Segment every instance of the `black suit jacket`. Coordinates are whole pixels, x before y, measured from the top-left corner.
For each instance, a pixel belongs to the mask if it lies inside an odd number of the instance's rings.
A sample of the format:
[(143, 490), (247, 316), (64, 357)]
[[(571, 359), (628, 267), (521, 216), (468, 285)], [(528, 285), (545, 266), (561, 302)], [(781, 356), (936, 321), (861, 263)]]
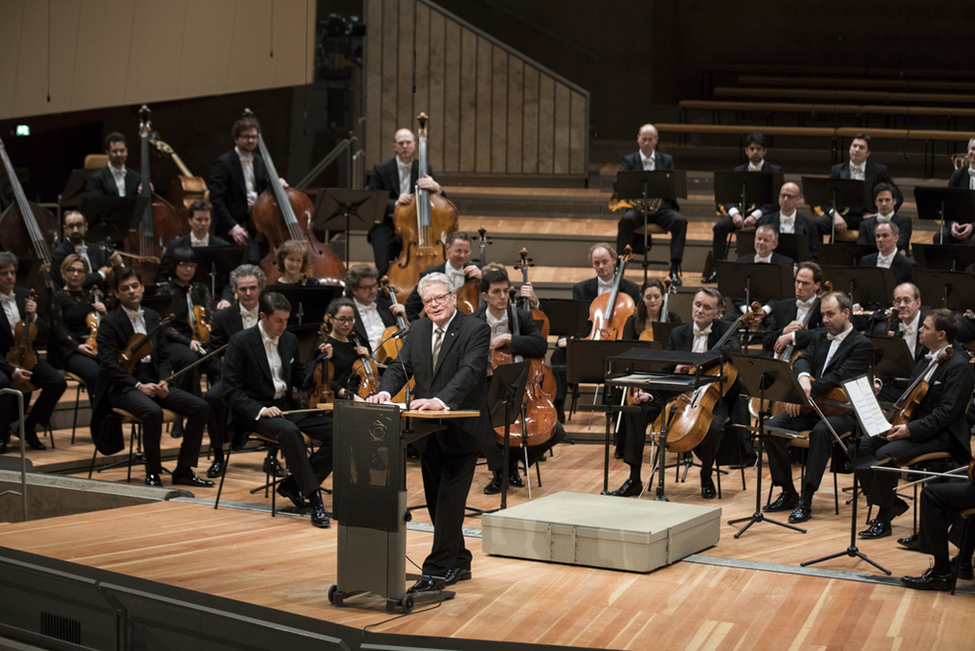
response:
[[(423, 310), (422, 300), (418, 291), (419, 282), (414, 288), (404, 304), (407, 319), (411, 322), (418, 319), (421, 311)], [(432, 273), (445, 273), (446, 263), (445, 262), (422, 271), (419, 278), (421, 278)], [(472, 265), (481, 268), (483, 264), (478, 260), (474, 259), (469, 261), (467, 266)]]
[[(512, 335), (511, 346), (511, 354), (533, 357), (543, 357), (547, 351), (547, 344), (536, 324), (531, 312), (525, 310), (517, 309), (519, 336)], [(487, 306), (482, 306), (473, 312), (471, 316), (480, 320), (486, 322)], [(509, 333), (512, 331), (509, 324)]]
[[(379, 295), (376, 300), (377, 311), (385, 327), (389, 327), (397, 323), (395, 315), (390, 311), (391, 301)], [(355, 320), (353, 330), (360, 340), (369, 350), (371, 355), (373, 350), (358, 310), (353, 300), (353, 307)]]
[[(86, 186), (86, 195), (93, 197), (119, 197), (117, 186), (113, 175), (108, 166), (98, 170), (88, 178)], [(125, 197), (132, 197), (137, 196), (141, 178), (140, 174), (129, 168), (125, 167)]]
[[(763, 214), (758, 218), (760, 219), (766, 215), (776, 211), (776, 204), (774, 202), (760, 206), (750, 206), (748, 211), (742, 215), (746, 217), (757, 208), (761, 210)], [(763, 163), (760, 172), (767, 173), (782, 173), (782, 167), (763, 160)], [(733, 171), (738, 172), (748, 172), (749, 163), (746, 162), (735, 167)], [(733, 208), (738, 208), (737, 204), (725, 204), (722, 206), (724, 214), (729, 214)]]
[(970, 189), (970, 180), (969, 167), (967, 164), (953, 171), (949, 179), (947, 187), (951, 188), (966, 189)]
[[(912, 231), (912, 223), (910, 219), (894, 213), (891, 219), (892, 223), (897, 224), (899, 231), (897, 248), (900, 252), (909, 250)], [(862, 221), (858, 228), (858, 244), (876, 245), (875, 231), (878, 224), (877, 217), (872, 217)]]
[[(213, 206), (214, 231), (220, 235), (227, 235), (234, 226), (239, 225), (247, 230), (248, 224), (248, 210), (246, 188), (243, 171), (238, 154), (235, 149), (218, 157), (210, 169), (210, 200)], [(262, 157), (255, 152), (253, 159), (256, 191), (259, 196), (269, 185), (269, 176)]]
[[(971, 400), (975, 379), (964, 351), (956, 349), (951, 359), (938, 365), (929, 382), (928, 392), (916, 407), (907, 426), (912, 441), (921, 442), (945, 430), (950, 432), (956, 445), (952, 451), (956, 462), (965, 463), (971, 458), (970, 433), (968, 421), (965, 417), (965, 411)], [(911, 381), (927, 371), (929, 361), (922, 357), (911, 376)]]
[[(891, 264), (890, 268), (898, 285), (907, 282), (913, 282), (913, 273), (916, 263), (912, 259), (908, 258), (897, 252)], [(865, 256), (860, 260), (859, 267), (876, 267), (877, 260), (879, 256), (879, 252)]]
[[(369, 180), (368, 190), (383, 190), (388, 192), (389, 196), (387, 203), (386, 215), (391, 215), (394, 211), (396, 202), (400, 195), (400, 182), (397, 158), (395, 157), (382, 163), (375, 165)], [(413, 158), (411, 166), (410, 189), (415, 188), (419, 177), (419, 159)], [(435, 179), (432, 167), (428, 164), (426, 173)]]
[[(707, 345), (708, 351), (713, 349), (724, 354), (740, 351), (740, 345), (739, 338), (733, 334), (720, 348), (714, 349), (721, 337), (732, 327), (733, 323), (720, 319), (715, 319), (712, 323)], [(667, 343), (667, 349), (690, 352), (693, 346), (694, 338), (693, 329), (696, 324), (692, 321), (674, 328)], [(728, 404), (730, 412), (738, 398), (741, 390), (741, 382), (737, 378), (725, 393), (723, 400)], [(673, 373), (677, 366), (669, 365), (661, 369), (666, 373)]]
[[(643, 166), (641, 156), (641, 152), (638, 151), (624, 157), (619, 171), (643, 171)], [(653, 154), (655, 167), (655, 171), (674, 170), (674, 164), (672, 156), (655, 150)], [(669, 208), (675, 211), (679, 211), (679, 207), (677, 201), (673, 199), (664, 199), (661, 203), (661, 208)]]
[[(771, 264), (787, 267), (791, 267), (794, 265), (794, 261), (788, 257), (773, 251), (771, 257)], [(739, 257), (735, 262), (742, 263), (755, 263), (756, 253), (744, 255)]]
[[(776, 340), (782, 335), (784, 329), (788, 324), (797, 319), (798, 314), (797, 299), (793, 298), (777, 301), (765, 321), (765, 333), (763, 337), (763, 349), (768, 354), (772, 354)], [(795, 331), (795, 345), (797, 349), (805, 349), (810, 343), (816, 330), (822, 327), (822, 318), (818, 300), (811, 311), (807, 328)]]
[[(96, 286), (104, 286), (104, 281), (97, 270), (103, 267), (109, 266), (109, 254), (104, 250), (93, 246), (89, 244), (86, 252), (94, 268), (89, 270), (89, 274), (83, 285), (84, 290)], [(73, 244), (67, 240), (62, 242), (51, 252), (51, 264), (50, 275), (56, 286), (61, 287), (65, 285), (60, 269), (61, 265), (67, 256), (76, 252)]]
[(828, 366), (824, 366), (831, 344), (826, 330), (822, 329), (815, 332), (809, 345), (801, 356), (795, 361), (794, 368), (797, 374), (808, 373), (813, 377), (811, 392), (813, 399), (839, 386), (842, 382), (868, 373), (873, 354), (873, 346), (868, 338), (853, 329), (842, 341)]
[[(249, 427), (256, 421), (261, 409), (271, 405), (274, 400), (274, 385), (259, 326), (255, 326), (234, 334), (225, 353), (222, 381), (225, 387), (225, 400), (232, 409), (231, 424), (234, 434), (234, 445), (238, 448)], [(283, 378), (287, 386), (282, 409), (297, 408), (297, 402), (292, 394), (295, 388), (300, 389), (305, 375), (305, 369), (298, 356), (298, 339), (291, 331), (285, 331), (278, 340), (278, 351), (281, 359)]]
[[(869, 190), (869, 194), (872, 198), (872, 192), (876, 185), (882, 182), (890, 184), (894, 187), (895, 212), (900, 208), (903, 202), (902, 193), (892, 179), (885, 165), (872, 162), (868, 159), (865, 164), (864, 179)], [(846, 162), (832, 166), (829, 176), (831, 178), (850, 179), (850, 163), (848, 159)], [(859, 215), (873, 210), (873, 203), (860, 207), (850, 207), (852, 213)], [(824, 212), (828, 214), (829, 207), (824, 207)]]
[[(874, 336), (893, 336), (901, 339), (901, 333), (900, 328), (901, 320), (895, 316), (891, 321), (891, 330), (887, 329), (888, 321), (882, 317), (877, 318), (875, 312), (875, 316), (871, 321), (868, 327), (868, 332)], [(920, 343), (919, 332), (915, 332), (915, 347), (914, 358), (915, 362), (920, 361), (929, 351), (927, 347)], [(921, 309), (919, 317), (919, 327), (926, 317), (926, 312)]]
[[(156, 283), (165, 283), (171, 277), (172, 252), (178, 248), (192, 248), (191, 243), (191, 234), (187, 233), (186, 235), (174, 239), (166, 246), (160, 263), (157, 269), (156, 278)], [(229, 246), (232, 244), (226, 240), (216, 236), (211, 233), (209, 239), (209, 246)]]
[[(211, 330), (208, 349), (215, 350), (228, 343), (232, 337), (244, 329), (239, 304), (234, 301), (231, 306), (215, 312), (210, 320)], [(223, 374), (223, 365), (218, 356), (214, 356), (208, 367), (209, 372), (214, 373), (215, 377), (211, 379), (212, 383)]]
[[(818, 249), (821, 238), (818, 228), (813, 220), (807, 216), (802, 214), (797, 211), (795, 221), (794, 230), (796, 235), (805, 234), (808, 239), (810, 258), (814, 260), (818, 258)], [(778, 209), (772, 212), (764, 215), (757, 221), (756, 226), (768, 225), (772, 227), (776, 232), (781, 234), (780, 225), (781, 213)]]
[[(598, 278), (595, 277), (588, 280), (577, 283), (572, 287), (572, 298), (575, 300), (581, 300), (591, 303), (598, 295)], [(632, 297), (635, 302), (641, 300), (639, 288), (635, 283), (624, 278), (620, 283), (620, 291), (624, 292)]]
[[(0, 309), (0, 369), (10, 378), (15, 368), (6, 361), (7, 352), (14, 346), (14, 333), (11, 329), (5, 314)], [(29, 289), (14, 286), (13, 291), (21, 319), (25, 318), (26, 310), (26, 301), (31, 293)], [(38, 330), (38, 338), (45, 340), (48, 327), (47, 323), (38, 316), (34, 322)]]
[[(479, 413), (476, 417), (448, 420), (446, 429), (433, 434), (442, 450), (447, 454), (460, 455), (486, 450), (494, 443), (487, 401), (486, 369), (491, 333), (490, 327), (484, 322), (457, 311), (444, 337), (436, 369), (432, 362), (432, 344), (433, 322), (426, 317), (412, 324), (397, 359), (403, 361), (386, 368), (379, 390), (395, 395), (412, 375), (415, 380), (414, 398), (439, 398), (451, 410), (474, 410)], [(427, 439), (422, 439), (420, 445), (425, 445)]]

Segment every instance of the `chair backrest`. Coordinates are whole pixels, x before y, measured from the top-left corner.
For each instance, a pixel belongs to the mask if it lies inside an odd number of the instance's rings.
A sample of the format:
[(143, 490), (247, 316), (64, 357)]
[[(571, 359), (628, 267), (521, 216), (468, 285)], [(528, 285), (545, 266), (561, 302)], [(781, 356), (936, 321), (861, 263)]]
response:
[(108, 156), (105, 154), (89, 154), (85, 156), (84, 165), (84, 169), (92, 169), (104, 167), (108, 164)]

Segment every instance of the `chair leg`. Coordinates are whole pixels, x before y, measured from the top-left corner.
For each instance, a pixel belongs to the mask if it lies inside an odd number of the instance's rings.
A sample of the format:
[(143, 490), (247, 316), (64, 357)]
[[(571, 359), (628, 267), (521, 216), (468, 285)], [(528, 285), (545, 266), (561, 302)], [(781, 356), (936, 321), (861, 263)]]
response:
[(718, 499), (722, 499), (721, 476), (721, 469), (719, 464), (715, 460), (715, 472), (716, 478)]
[[(950, 594), (954, 596), (962, 557), (961, 556), (961, 547), (959, 551), (952, 573), (951, 587)], [(967, 517), (965, 521), (962, 532), (962, 546), (964, 546), (964, 541), (967, 540), (969, 533), (969, 528), (973, 517)]]
[(76, 389), (76, 399), (74, 407), (73, 421), (72, 432), (71, 444), (74, 445), (76, 432), (81, 390), (81, 385), (79, 382)]
[(131, 426), (130, 447), (127, 474), (127, 483), (131, 483), (131, 473), (134, 456), (134, 448), (136, 433), (138, 431), (140, 438), (140, 448), (141, 446), (141, 425), (139, 425), (138, 430), (136, 426), (137, 424), (133, 422)]
[(232, 445), (228, 445), (227, 453), (224, 462), (217, 494), (214, 506), (215, 511), (218, 508), (223, 488), (228, 465), (229, 465), (229, 460), (232, 453)]
[(839, 516), (839, 511), (838, 492), (839, 494), (838, 485), (838, 480), (837, 475), (834, 471), (833, 475), (834, 483), (834, 492), (835, 514)]
[(94, 448), (92, 458), (89, 470), (88, 478), (91, 479), (97, 454), (97, 448)]

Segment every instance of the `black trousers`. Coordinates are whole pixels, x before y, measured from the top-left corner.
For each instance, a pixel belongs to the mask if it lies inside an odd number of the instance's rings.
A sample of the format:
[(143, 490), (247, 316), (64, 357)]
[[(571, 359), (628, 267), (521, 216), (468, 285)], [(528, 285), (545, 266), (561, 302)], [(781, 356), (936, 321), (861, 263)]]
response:
[(367, 235), (367, 241), (373, 246), (375, 265), (381, 278), (387, 272), (391, 261), (397, 258), (402, 250), (401, 244), (396, 240), (395, 229), (392, 219), (392, 215), (386, 215), (382, 223), (372, 226)]
[(97, 359), (92, 358), (82, 353), (75, 353), (69, 354), (63, 365), (65, 370), (81, 377), (85, 383), (89, 396), (94, 396), (99, 373), (99, 365)]
[[(658, 225), (670, 232), (671, 236), (670, 253), (670, 259), (673, 264), (682, 262), (685, 245), (687, 226), (687, 220), (677, 211), (667, 208), (662, 208), (647, 218), (648, 223)], [(630, 245), (634, 252), (643, 252), (643, 235), (634, 233), (635, 229), (642, 228), (644, 221), (643, 213), (632, 209), (626, 211), (624, 215), (618, 222), (617, 251), (621, 255), (626, 245)], [(648, 250), (653, 242), (648, 239)]]
[(464, 545), (462, 528), (464, 520), (466, 502), (474, 475), (478, 452), (453, 454), (443, 450), (436, 436), (429, 436), (420, 457), (424, 491), (427, 505), (434, 528), (434, 539), (431, 551), (424, 561), (422, 570), (425, 575), (443, 577), (451, 568), (470, 569), (473, 555)]
[[(713, 233), (712, 250), (714, 262), (727, 260), (728, 235), (740, 229), (734, 225), (733, 218), (729, 215), (725, 215), (712, 227)], [(743, 219), (747, 215), (742, 215)]]
[[(951, 433), (941, 431), (937, 435), (916, 443), (910, 439), (900, 439), (889, 442), (879, 437), (863, 437), (859, 444), (859, 457), (873, 456), (878, 460), (891, 459), (898, 465), (904, 461), (922, 454), (941, 451), (950, 452)], [(883, 508), (893, 507), (895, 503), (895, 491), (900, 475), (894, 472), (879, 471), (868, 469), (856, 470), (862, 489), (870, 504)]]
[(186, 419), (178, 461), (179, 466), (188, 468), (197, 466), (203, 434), (209, 411), (207, 404), (203, 399), (192, 395), (175, 387), (171, 387), (166, 398), (151, 398), (137, 389), (131, 389), (119, 395), (111, 394), (109, 400), (112, 406), (131, 412), (142, 421), (142, 443), (146, 461), (146, 474), (159, 474), (161, 470), (160, 449), (164, 408), (175, 412)]
[[(833, 230), (833, 218), (829, 214), (825, 214), (816, 219), (816, 223), (821, 237), (829, 237)], [(858, 230), (860, 224), (863, 220), (863, 213), (859, 210), (851, 210), (845, 215), (841, 215), (847, 224), (849, 230)]]
[[(173, 372), (179, 371), (200, 359), (201, 355), (194, 352), (185, 344), (178, 342), (168, 342), (167, 346), (170, 356)], [(197, 397), (202, 397), (202, 393), (200, 388), (201, 372), (205, 362), (183, 373), (171, 383), (173, 385)]]
[[(785, 413), (775, 416), (767, 422), (766, 429), (780, 428), (797, 431), (811, 430), (806, 464), (804, 484), (802, 490), (804, 494), (810, 495), (818, 489), (832, 453), (832, 446), (835, 440), (826, 425), (822, 422), (817, 413), (800, 413), (798, 417), (792, 417)], [(788, 440), (777, 436), (769, 436), (765, 442), (772, 482), (788, 493), (796, 493), (793, 480)], [(829, 422), (838, 434), (843, 434), (854, 426), (855, 416), (848, 414), (839, 416), (826, 416)]]
[[(25, 419), (25, 432), (35, 432), (38, 425), (45, 429), (50, 423), (50, 417), (60, 398), (67, 386), (64, 376), (45, 361), (38, 361), (32, 369), (30, 383), (37, 387), (40, 393)], [(19, 417), (16, 401), (13, 396), (3, 396), (0, 400), (0, 438), (6, 439), (9, 435), (10, 422)], [(6, 388), (10, 386), (12, 379), (0, 370), (0, 388)], [(30, 403), (32, 394), (24, 394), (25, 410)]]
[[(296, 480), (301, 491), (307, 496), (320, 488), (321, 483), (331, 473), (333, 465), (332, 432), (332, 419), (328, 416), (312, 413), (296, 414), (273, 418), (258, 418), (251, 426), (253, 431), (276, 439), (279, 443), (288, 468)], [(311, 456), (307, 454), (302, 432), (323, 444)]]
[(207, 424), (207, 431), (211, 448), (218, 459), (223, 458), (222, 447), (227, 439), (226, 432), (229, 426), (229, 411), (225, 398), (227, 388), (223, 380), (217, 380), (203, 396), (209, 407), (209, 412)]
[[(949, 537), (949, 528), (953, 526), (958, 531), (963, 530), (963, 521), (957, 516), (960, 512), (975, 507), (975, 485), (966, 479), (926, 485), (920, 495), (920, 512), (919, 545), (921, 550), (934, 556), (934, 572), (942, 574), (950, 572), (948, 547)], [(969, 528), (969, 535), (966, 540), (961, 540), (959, 535), (953, 537), (960, 549), (959, 557), (966, 560), (971, 559), (975, 545), (975, 524)]]

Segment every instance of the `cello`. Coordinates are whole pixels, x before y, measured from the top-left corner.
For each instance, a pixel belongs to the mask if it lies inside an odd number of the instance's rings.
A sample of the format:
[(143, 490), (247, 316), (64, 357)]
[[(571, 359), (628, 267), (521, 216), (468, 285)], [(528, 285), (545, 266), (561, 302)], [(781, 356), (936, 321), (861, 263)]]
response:
[(0, 243), (4, 250), (12, 252), (20, 258), (27, 259), (31, 258), (41, 260), (41, 273), (31, 279), (33, 283), (30, 288), (35, 291), (40, 298), (38, 302), (38, 315), (47, 316), (50, 304), (50, 287), (47, 273), (51, 264), (51, 250), (58, 242), (59, 225), (56, 218), (46, 209), (27, 200), (14, 168), (9, 158), (2, 140), (0, 140), (0, 154), (15, 200), (14, 204), (7, 208), (0, 216)]
[[(664, 286), (664, 293), (659, 315), (658, 322), (667, 323), (669, 316), (669, 299), (672, 294), (676, 294), (677, 288), (670, 278), (666, 278), (662, 281)], [(654, 341), (654, 337), (652, 323), (648, 323), (647, 325), (639, 335), (639, 340), (644, 341)]]
[[(402, 245), (401, 255), (390, 267), (388, 273), (391, 284), (405, 295), (409, 295), (417, 284), (421, 273), (427, 269), (443, 263), (446, 259), (447, 238), (458, 229), (457, 210), (453, 203), (438, 194), (433, 194), (418, 185), (410, 201), (395, 207), (393, 218), (396, 238)], [(422, 178), (428, 168), (427, 159), (427, 115), (423, 112), (417, 117), (420, 125), (418, 136), (418, 178)]]
[[(470, 315), (477, 309), (484, 305), (484, 301), (480, 294), (480, 278), (468, 278), (462, 286), (457, 291), (457, 307), (462, 313)], [(482, 268), (486, 263), (486, 246), (491, 243), (486, 234), (486, 230), (483, 226), (478, 229), (480, 261)]]
[[(509, 444), (518, 447), (530, 447), (544, 444), (552, 438), (557, 420), (557, 413), (550, 396), (542, 387), (546, 370), (550, 376), (552, 371), (544, 366), (544, 357), (533, 357), (528, 360), (530, 364), (522, 405), (522, 412), (509, 427)], [(512, 353), (511, 344), (492, 350), (491, 364), (493, 368), (523, 361), (523, 357)], [(515, 299), (515, 291), (512, 287), (508, 308), (508, 323), (512, 338), (521, 335)], [(495, 441), (504, 446), (505, 426), (495, 428)]]
[(585, 339), (595, 341), (599, 340), (608, 341), (618, 340), (622, 337), (623, 327), (626, 321), (635, 312), (635, 304), (631, 296), (625, 293), (620, 294), (619, 289), (627, 263), (632, 257), (631, 247), (627, 245), (623, 253), (618, 258), (612, 291), (598, 296), (591, 302), (589, 314), (592, 327), (590, 332)]
[[(295, 240), (307, 243), (311, 274), (321, 285), (344, 286), (346, 274), (345, 266), (330, 244), (319, 241), (313, 230), (312, 214), (314, 206), (308, 196), (296, 189), (283, 187), (261, 133), (258, 133), (258, 145), (269, 176), (269, 186), (256, 200), (251, 212), (251, 220), (256, 231), (264, 236), (264, 241), (268, 249), (260, 264), (266, 275), (268, 285), (274, 283), (281, 274), (276, 265), (276, 248), (286, 240)], [(244, 115), (253, 115), (249, 110), (245, 110)]]
[(149, 200), (137, 231), (129, 231), (124, 240), (125, 249), (131, 253), (138, 252), (133, 267), (139, 275), (140, 281), (147, 292), (156, 285), (155, 279), (158, 265), (167, 244), (188, 231), (188, 224), (181, 220), (176, 211), (170, 203), (152, 191), (150, 180), (150, 152), (149, 145), (151, 125), (150, 118), (151, 110), (144, 104), (140, 109), (140, 146), (141, 162), (140, 171), (142, 182), (139, 195)]
[[(550, 332), (550, 323), (546, 314), (542, 310), (531, 307), (530, 298), (524, 297), (520, 299), (522, 303), (522, 309), (530, 312), (543, 337), (547, 340)], [(530, 257), (529, 259), (527, 249), (523, 247), (519, 252), (520, 260), (513, 268), (521, 271), (523, 284), (529, 284), (528, 268), (534, 265)]]

